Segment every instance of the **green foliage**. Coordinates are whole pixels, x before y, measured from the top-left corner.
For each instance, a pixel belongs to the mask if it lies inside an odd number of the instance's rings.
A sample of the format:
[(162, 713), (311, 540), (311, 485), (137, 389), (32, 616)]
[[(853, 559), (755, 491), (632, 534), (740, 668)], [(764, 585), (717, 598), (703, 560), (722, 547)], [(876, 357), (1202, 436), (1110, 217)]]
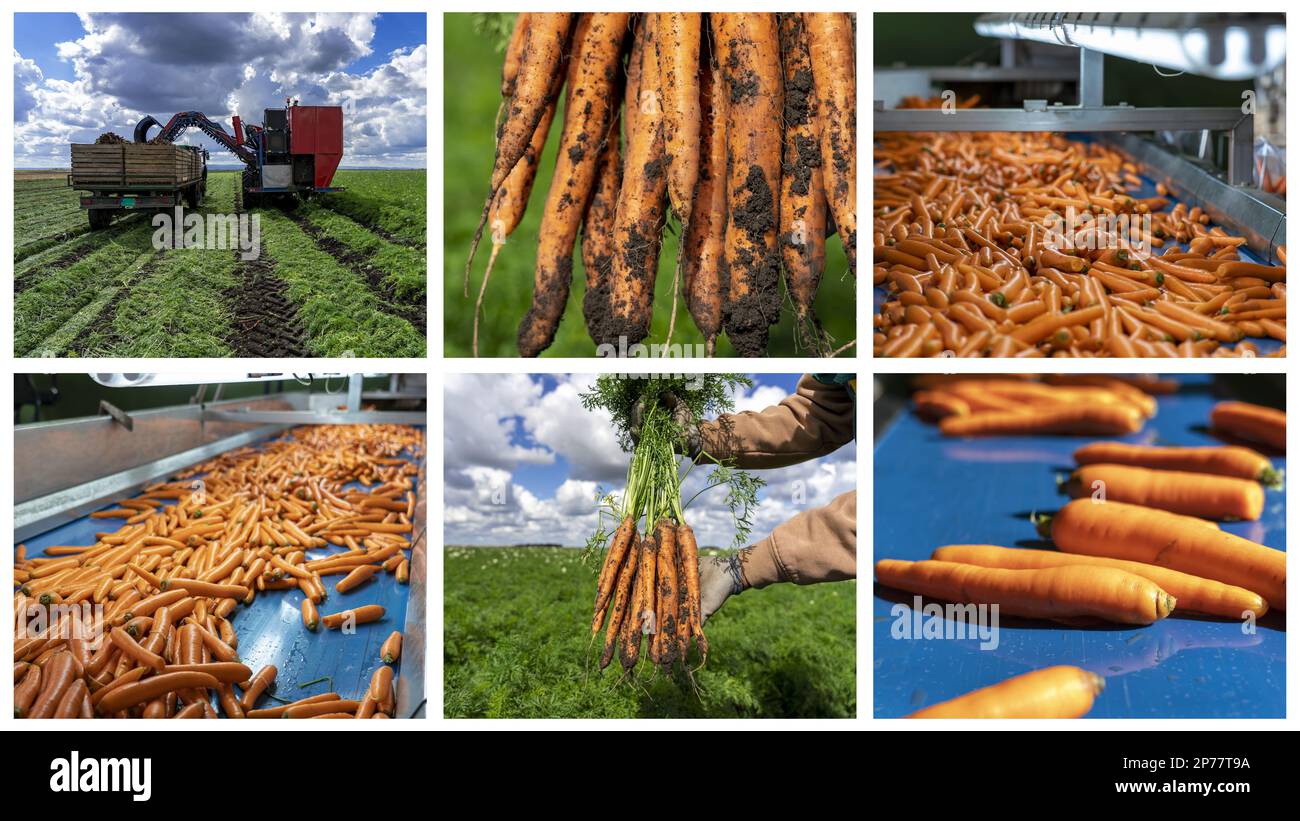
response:
[(626, 717), (705, 718), (855, 717), (856, 713), (856, 582), (804, 586), (776, 585), (735, 596), (704, 626), (711, 646), (707, 665), (693, 674), (697, 692), (685, 676), (641, 669), (625, 680), (616, 663), (602, 673), (595, 672), (596, 647), (588, 642), (593, 586), (576, 550), (537, 548), (452, 548), (445, 551), (444, 616), (444, 716), (449, 717), (531, 718)]
[[(474, 14), (444, 15), (444, 143), (443, 147), (444, 225), (444, 328), (446, 356), (471, 357), (474, 304), (488, 256), (486, 239), (475, 261), (468, 300), (462, 294), (465, 263), (486, 196), (494, 158), (494, 132), (499, 104), (502, 56), (498, 48), (512, 26), (499, 25), (497, 37), (478, 34)], [(531, 302), (541, 213), (552, 179), (563, 118), (562, 103), (539, 161), (535, 183), (522, 222), (500, 250), (486, 293), (479, 338), (480, 356), (517, 357), (516, 332)], [(839, 346), (856, 337), (856, 289), (838, 236), (827, 238), (825, 272), (813, 308)], [(585, 276), (580, 253), (574, 251), (572, 288), (554, 341), (543, 357), (594, 357), (596, 348), (587, 331), (582, 312)], [(664, 233), (655, 288), (653, 320), (646, 344), (665, 341), (670, 319), (680, 225), (672, 220)], [(792, 305), (785, 295), (780, 320), (771, 330), (770, 356), (806, 356), (809, 352), (798, 344)], [(672, 343), (704, 347), (704, 339), (680, 301)], [(718, 339), (716, 356), (723, 358), (736, 355), (725, 334)], [(852, 347), (841, 356), (855, 356)]]
[(426, 255), (423, 250), (387, 241), (346, 216), (313, 203), (306, 203), (298, 212), (321, 231), (324, 236), (337, 241), (367, 258), (366, 264), (384, 273), (383, 284), (391, 289), (396, 298), (422, 305), (426, 299)]
[(736, 388), (753, 386), (752, 380), (741, 374), (714, 374), (662, 375), (656, 374), (648, 377), (605, 375), (599, 377), (594, 388), (580, 397), (583, 405), (587, 410), (602, 409), (610, 413), (618, 432), (620, 446), (626, 451), (632, 451), (633, 444), (630, 432), (633, 425), (633, 413), (639, 401), (649, 408), (655, 406), (662, 395), (671, 393), (684, 403), (695, 420), (710, 418), (733, 409), (731, 394)]
[(380, 230), (403, 242), (423, 248), (426, 243), (427, 219), (427, 175), (425, 169), (404, 169), (400, 170), (341, 170), (335, 176), (334, 183), (346, 190), (321, 196), (315, 201), (321, 206), (344, 215), (370, 228)]

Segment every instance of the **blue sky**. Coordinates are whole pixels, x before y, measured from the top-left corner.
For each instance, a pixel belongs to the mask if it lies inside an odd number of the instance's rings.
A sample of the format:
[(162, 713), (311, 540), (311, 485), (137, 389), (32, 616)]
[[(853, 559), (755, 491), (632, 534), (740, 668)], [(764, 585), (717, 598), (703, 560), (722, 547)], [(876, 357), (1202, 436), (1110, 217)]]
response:
[[(179, 110), (200, 110), (229, 130), (233, 112), (252, 122), (260, 122), (263, 108), (280, 106), (288, 95), (304, 104), (337, 104), (345, 107), (345, 167), (425, 167), (427, 99), (426, 20), (425, 14), (264, 13), (24, 13), (14, 15), (15, 162), (17, 167), (66, 167), (69, 143), (90, 142), (107, 130), (129, 137), (138, 119), (148, 113), (163, 122)], [(210, 148), (214, 166), (234, 166), (237, 161), (205, 137), (191, 131), (182, 141)]]
[[(444, 397), (444, 535), (447, 544), (492, 545), (536, 542), (581, 545), (596, 523), (594, 492), (621, 492), (629, 457), (618, 447), (615, 432), (607, 414), (582, 409), (579, 396), (595, 380), (593, 375), (448, 374)], [(851, 444), (819, 460), (759, 474), (769, 484), (761, 494), (753, 541), (803, 509), (822, 506), (855, 486), (856, 444)], [(719, 491), (703, 496), (687, 513), (703, 544), (727, 546), (734, 535)], [(798, 374), (751, 374), (755, 384), (734, 396), (737, 411), (769, 408), (796, 391)]]

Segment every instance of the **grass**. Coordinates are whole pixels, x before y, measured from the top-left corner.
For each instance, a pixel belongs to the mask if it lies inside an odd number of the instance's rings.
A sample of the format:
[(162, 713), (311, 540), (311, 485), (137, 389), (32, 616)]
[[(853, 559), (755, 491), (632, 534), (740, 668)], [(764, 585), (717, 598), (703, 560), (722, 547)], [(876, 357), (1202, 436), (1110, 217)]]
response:
[[(499, 103), (501, 57), (491, 41), (474, 31), (472, 14), (449, 14), (444, 17), (445, 82), (444, 105), (444, 323), (446, 356), (470, 356), (474, 301), (491, 247), (486, 233), (475, 262), (470, 299), (461, 296), (465, 262), (487, 190), (494, 155), (493, 128)], [(524, 219), (499, 254), (488, 289), (480, 329), (481, 356), (518, 356), (515, 342), (518, 326), (531, 302), (538, 228), (553, 169), (563, 119), (559, 112), (551, 131)], [(838, 236), (827, 240), (826, 271), (813, 307), (839, 346), (855, 338), (856, 291)], [(555, 340), (545, 356), (593, 356), (596, 347), (587, 333), (581, 310), (586, 275), (575, 246), (573, 287)], [(650, 341), (662, 343), (667, 336), (677, 249), (677, 225), (674, 221), (665, 235), (660, 257)], [(780, 323), (772, 328), (769, 352), (772, 356), (807, 356), (805, 349), (796, 348), (793, 311), (786, 298)], [(680, 302), (673, 342), (703, 345), (703, 338)], [(724, 336), (719, 339), (716, 356), (732, 356), (735, 352)]]
[(446, 717), (721, 717), (853, 717), (856, 713), (856, 582), (804, 586), (776, 585), (732, 598), (705, 626), (711, 649), (707, 665), (696, 673), (697, 695), (682, 675), (671, 678), (638, 667), (636, 682), (620, 682), (616, 662), (602, 674), (596, 670), (596, 653), (588, 642), (595, 571), (580, 561), (580, 550), (560, 548), (450, 548), (444, 553), (444, 713)]
[(396, 298), (417, 303), (426, 302), (427, 258), (423, 250), (391, 242), (371, 232), (364, 226), (341, 214), (313, 203), (307, 203), (298, 211), (326, 236), (367, 257), (367, 263), (384, 272), (384, 285), (391, 289)]
[(348, 189), (341, 192), (325, 195), (319, 201), (322, 205), (367, 226), (380, 229), (402, 241), (422, 248), (426, 245), (427, 217), (427, 174), (424, 169), (414, 170), (343, 170), (336, 173), (334, 184)]

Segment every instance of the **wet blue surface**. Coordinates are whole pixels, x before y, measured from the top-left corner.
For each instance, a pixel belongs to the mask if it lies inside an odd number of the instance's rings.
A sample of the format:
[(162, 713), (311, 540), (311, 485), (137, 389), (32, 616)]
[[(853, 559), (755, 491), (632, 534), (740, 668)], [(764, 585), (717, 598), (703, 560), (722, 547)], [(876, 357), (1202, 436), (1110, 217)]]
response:
[[(1003, 620), (997, 649), (981, 650), (978, 639), (902, 639), (891, 637), (895, 602), (911, 603), (910, 595), (875, 586), (873, 606), (875, 717), (897, 717), (1028, 671), (1057, 664), (1073, 664), (1105, 676), (1107, 684), (1088, 717), (1282, 717), (1285, 713), (1285, 615), (1267, 613), (1254, 634), (1244, 634), (1242, 624), (1177, 614), (1147, 627), (1071, 628), (1053, 623)], [(874, 456), (874, 558), (926, 559), (937, 546), (965, 543), (1044, 548), (1028, 518), (1032, 511), (1054, 511), (1069, 499), (1056, 493), (1056, 479), (1070, 471), (1074, 449), (1099, 437), (1006, 437), (958, 439), (942, 437), (935, 427), (904, 411), (878, 439)], [(1187, 376), (1178, 394), (1158, 397), (1159, 411), (1141, 432), (1118, 439), (1141, 444), (1200, 445), (1220, 443), (1205, 430), (1212, 405), (1224, 397), (1213, 394), (1209, 376)], [(1267, 490), (1264, 514), (1258, 522), (1224, 523), (1223, 529), (1278, 549), (1286, 549), (1284, 491)], [(1285, 457), (1272, 457), (1275, 468), (1285, 468)]]
[[(381, 663), (379, 654), (383, 643), (394, 630), (403, 630), (410, 585), (396, 583), (394, 574), (381, 571), (364, 584), (342, 595), (333, 590), (342, 575), (322, 576), (329, 597), (318, 605), (320, 616), (368, 604), (380, 604), (387, 610), (381, 620), (356, 626), (355, 633), (344, 635), (342, 631), (320, 628), (314, 634), (303, 626), (300, 607), (304, 597), (300, 589), (260, 592), (251, 606), (240, 605), (230, 619), (239, 639), (238, 652), (242, 661), (255, 672), (270, 663), (278, 667), (275, 696), (290, 701), (333, 690), (346, 699), (360, 699), (368, 688), (371, 675)], [(82, 518), (25, 541), (29, 557), (39, 556), (46, 547), (58, 545), (94, 545), (96, 532), (116, 530), (124, 521)], [(332, 545), (308, 551), (308, 559), (319, 559), (343, 550)], [(275, 707), (277, 702), (263, 696), (257, 707)], [(395, 680), (400, 674), (400, 662), (393, 665)], [(359, 483), (351, 483), (347, 488), (365, 490)], [(306, 686), (299, 686), (323, 678), (330, 679)]]

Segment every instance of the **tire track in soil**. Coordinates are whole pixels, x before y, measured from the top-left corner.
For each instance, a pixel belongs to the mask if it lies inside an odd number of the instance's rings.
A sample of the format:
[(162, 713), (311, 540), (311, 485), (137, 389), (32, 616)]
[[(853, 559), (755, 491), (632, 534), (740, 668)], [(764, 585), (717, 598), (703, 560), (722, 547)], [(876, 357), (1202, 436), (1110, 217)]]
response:
[(274, 263), (263, 253), (257, 260), (240, 260), (240, 284), (227, 290), (223, 296), (232, 309), (232, 334), (227, 340), (235, 357), (312, 357), (306, 346), (306, 331), (298, 316), (296, 307), (287, 297), (288, 285), (274, 274)]
[(19, 277), (15, 276), (14, 287), (14, 295), (18, 296), (30, 287), (37, 284), (38, 277), (34, 276), (38, 271), (43, 274), (56, 273), (78, 262), (98, 249), (90, 244), (60, 256), (47, 265), (27, 271), (25, 276)]
[(394, 315), (409, 322), (423, 338), (426, 334), (427, 306), (407, 306), (399, 304), (391, 290), (383, 283), (384, 273), (370, 265), (369, 258), (335, 239), (324, 235), (322, 231), (305, 217), (293, 212), (285, 212), (313, 241), (319, 249), (329, 254), (338, 262), (346, 267), (368, 284), (371, 291), (380, 301), (383, 308)]
[(98, 332), (103, 331), (103, 338), (108, 341), (107, 350), (112, 350), (119, 344), (126, 341), (115, 332), (112, 325), (119, 303), (131, 293), (132, 288), (152, 276), (155, 265), (162, 259), (162, 254), (155, 254), (130, 280), (121, 286), (117, 292), (94, 319), (81, 330), (68, 347), (68, 356), (106, 356), (111, 354), (97, 354), (86, 351), (85, 347)]

